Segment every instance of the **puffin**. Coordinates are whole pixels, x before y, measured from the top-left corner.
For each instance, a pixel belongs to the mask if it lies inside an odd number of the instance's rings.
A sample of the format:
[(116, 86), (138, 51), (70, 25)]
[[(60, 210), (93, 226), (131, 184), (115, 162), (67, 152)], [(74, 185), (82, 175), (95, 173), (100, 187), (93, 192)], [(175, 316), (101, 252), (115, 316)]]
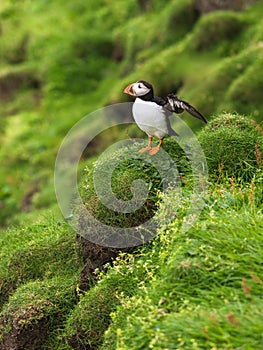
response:
[[(136, 97), (135, 101), (133, 104), (132, 111), (134, 119), (139, 128), (147, 134), (149, 139), (148, 146), (139, 150), (140, 154), (148, 151), (150, 155), (156, 154), (159, 150), (165, 137), (175, 136), (179, 136), (171, 127), (169, 119), (174, 113), (179, 114), (186, 111), (191, 115), (205, 123), (207, 122), (203, 115), (187, 102), (179, 99), (175, 94), (171, 93), (164, 99), (154, 95), (154, 90), (151, 84), (144, 80), (140, 80), (128, 85), (123, 92), (132, 96)], [(153, 136), (159, 139), (159, 143), (156, 147), (152, 147)]]

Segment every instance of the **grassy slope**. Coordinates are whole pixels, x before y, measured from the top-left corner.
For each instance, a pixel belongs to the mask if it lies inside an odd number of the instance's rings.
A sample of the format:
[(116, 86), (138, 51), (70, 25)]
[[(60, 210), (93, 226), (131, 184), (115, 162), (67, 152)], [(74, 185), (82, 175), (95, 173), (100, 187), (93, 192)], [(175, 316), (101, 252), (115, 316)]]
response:
[(113, 322), (106, 334), (102, 349), (206, 349), (210, 348), (223, 349), (260, 349), (262, 345), (262, 332), (263, 328), (261, 316), (262, 297), (262, 273), (260, 258), (262, 251), (262, 211), (251, 202), (246, 204), (230, 191), (214, 190), (208, 202), (207, 207), (197, 225), (185, 235), (178, 230), (178, 221), (159, 235), (159, 241), (155, 242), (152, 247), (144, 252), (143, 257), (127, 257), (128, 270), (132, 268), (134, 277), (138, 274), (138, 260), (143, 260), (146, 279), (140, 282), (136, 293), (131, 299), (120, 295), (120, 305), (112, 315)]
[[(4, 2), (0, 5), (3, 33), (0, 39), (1, 57), (0, 83), (10, 92), (1, 105), (0, 136), (4, 146), (0, 151), (0, 159), (6, 165), (0, 169), (0, 182), (1, 220), (13, 225), (28, 224), (1, 231), (2, 241), (0, 276), (4, 302), (11, 295), (2, 312), (4, 333), (8, 332), (12, 319), (17, 329), (29, 330), (31, 324), (47, 323), (52, 330), (44, 348), (71, 349), (76, 339), (80, 349), (82, 344), (106, 349), (175, 348), (204, 348), (231, 349), (238, 347), (253, 349), (262, 347), (262, 324), (260, 316), (263, 275), (259, 267), (262, 254), (262, 206), (260, 202), (262, 177), (258, 174), (256, 189), (251, 185), (239, 190), (238, 186), (211, 185), (207, 206), (198, 225), (185, 236), (178, 231), (179, 218), (153, 242), (133, 254), (121, 256), (97, 286), (83, 296), (78, 304), (74, 293), (83, 262), (77, 251), (74, 234), (61, 219), (54, 205), (55, 201), (52, 176), (54, 160), (59, 143), (69, 128), (85, 114), (105, 104), (124, 100), (122, 90), (126, 83), (142, 78), (154, 82), (158, 93), (165, 94), (182, 84), (179, 95), (190, 100), (208, 116), (226, 110), (248, 114), (261, 121), (262, 109), (260, 92), (262, 88), (262, 34), (261, 3), (241, 13), (212, 13), (198, 20), (190, 0), (170, 1), (165, 8), (157, 0), (152, 11), (141, 13), (136, 0), (125, 4), (121, 0), (103, 7), (97, 2), (66, 4), (60, 1), (33, 4), (29, 0), (19, 4)], [(11, 79), (14, 74), (23, 77), (23, 84)], [(9, 81), (14, 81), (16, 88), (9, 88)], [(96, 19), (94, 23), (94, 9), (96, 5)], [(32, 213), (21, 213), (21, 208)], [(113, 321), (105, 336), (110, 320)], [(37, 215), (40, 223), (35, 223)]]

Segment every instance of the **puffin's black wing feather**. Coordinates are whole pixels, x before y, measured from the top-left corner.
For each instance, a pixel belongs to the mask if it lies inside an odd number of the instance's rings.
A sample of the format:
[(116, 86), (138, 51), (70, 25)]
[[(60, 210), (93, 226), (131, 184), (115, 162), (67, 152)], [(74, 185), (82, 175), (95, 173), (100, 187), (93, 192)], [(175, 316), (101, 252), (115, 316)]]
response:
[(154, 97), (153, 97), (152, 101), (161, 106), (163, 106), (167, 103), (166, 102), (163, 98), (156, 96)]
[(207, 123), (206, 119), (202, 116), (203, 115), (187, 102), (179, 99), (173, 94), (169, 94), (167, 97), (166, 103), (164, 105), (165, 108), (172, 112), (178, 113), (182, 113), (185, 110), (194, 117), (198, 119), (204, 121), (202, 122)]

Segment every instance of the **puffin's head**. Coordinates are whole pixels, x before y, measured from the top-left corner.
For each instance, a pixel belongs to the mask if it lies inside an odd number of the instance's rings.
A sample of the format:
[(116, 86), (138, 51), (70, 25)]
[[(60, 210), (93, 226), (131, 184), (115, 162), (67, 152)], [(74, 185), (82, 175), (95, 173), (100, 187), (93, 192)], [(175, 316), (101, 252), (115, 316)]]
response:
[(136, 82), (129, 85), (125, 88), (123, 92), (130, 95), (137, 97), (142, 97), (148, 95), (153, 97), (153, 88), (151, 84), (143, 80), (140, 80)]

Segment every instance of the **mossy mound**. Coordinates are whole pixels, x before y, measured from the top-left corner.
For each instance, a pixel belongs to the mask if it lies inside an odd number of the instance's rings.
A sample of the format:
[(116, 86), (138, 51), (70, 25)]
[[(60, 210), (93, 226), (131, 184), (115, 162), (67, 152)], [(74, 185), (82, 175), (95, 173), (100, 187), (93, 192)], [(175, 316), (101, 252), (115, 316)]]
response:
[(171, 45), (183, 38), (192, 27), (197, 20), (198, 16), (193, 0), (178, 0), (167, 3), (165, 7), (160, 3), (156, 2), (153, 6), (148, 4), (154, 8), (143, 16), (137, 16), (118, 28), (115, 34), (116, 39), (115, 50), (115, 54), (122, 61), (121, 71), (122, 75), (126, 75), (134, 70), (135, 65), (141, 64), (151, 59), (154, 55), (158, 46), (164, 48), (168, 45)]
[(258, 167), (262, 166), (262, 158), (263, 140), (262, 131), (258, 125), (253, 121), (242, 116), (231, 114), (223, 114), (209, 122), (207, 126), (199, 133), (199, 141), (205, 154), (210, 174), (217, 177), (224, 175), (241, 179), (247, 181), (252, 179)]
[(215, 46), (220, 45), (220, 50), (222, 54), (229, 51), (229, 45), (231, 45), (233, 51), (233, 39), (235, 39), (235, 45), (237, 45), (237, 38), (241, 33), (246, 24), (242, 15), (232, 12), (221, 11), (219, 12), (211, 13), (201, 18), (198, 24), (193, 33), (192, 41), (192, 45), (194, 49), (201, 51), (214, 48)]
[[(234, 96), (234, 92), (237, 92), (237, 83), (239, 80), (239, 87), (243, 77), (247, 75), (247, 70), (254, 65), (260, 55), (260, 48), (256, 47), (252, 48), (234, 56), (224, 58), (214, 66), (210, 73), (205, 77), (201, 86), (194, 90), (195, 98), (197, 99), (199, 108), (203, 113), (205, 115), (215, 114), (215, 112), (222, 113), (222, 111), (234, 110), (244, 112), (244, 107), (247, 114), (256, 117), (255, 109), (260, 110), (260, 105), (253, 100), (246, 100), (246, 105), (239, 103), (244, 99), (243, 95), (250, 94), (256, 96), (258, 95), (252, 87), (254, 79), (247, 83), (246, 87), (242, 92), (239, 88), (239, 97)], [(259, 75), (259, 70), (256, 74)]]
[(69, 310), (77, 301), (73, 286), (75, 278), (57, 277), (43, 281), (37, 281), (30, 282), (20, 287), (10, 298), (8, 304), (6, 304), (1, 314), (0, 339), (0, 348), (4, 350), (11, 349), (17, 350), (28, 349), (38, 349), (43, 348), (43, 344), (52, 327), (61, 321), (65, 315)]
[(263, 60), (263, 56), (258, 53), (256, 60), (253, 65), (249, 66), (246, 71), (233, 82), (226, 95), (226, 100), (230, 105), (233, 109), (240, 110), (247, 114), (253, 113), (260, 121), (260, 117), (262, 110), (260, 107), (262, 99), (263, 79), (262, 80)]
[[(157, 163), (164, 162), (160, 167), (168, 172), (172, 162), (178, 160), (179, 164), (181, 171), (185, 172), (187, 168), (187, 160), (179, 162), (179, 159), (183, 152), (174, 140), (164, 140), (164, 146), (157, 155), (151, 156), (146, 153), (142, 156), (137, 152), (143, 145), (139, 143), (129, 147), (125, 147), (120, 150), (115, 151), (107, 158), (103, 157), (94, 163), (94, 168), (87, 168), (82, 176), (82, 181), (80, 185), (80, 193), (86, 207), (98, 219), (105, 223), (110, 223), (119, 226), (126, 227), (135, 226), (150, 218), (153, 214), (159, 191), (163, 189), (163, 180), (156, 167)], [(129, 213), (127, 208), (126, 212), (116, 216), (119, 207), (111, 205), (112, 210), (107, 209), (100, 200), (97, 194), (98, 190), (102, 196), (109, 191), (119, 200), (124, 201), (130, 201), (133, 197), (132, 187), (134, 181), (139, 179), (145, 181), (148, 185), (148, 197), (144, 206), (139, 209), (135, 212)], [(167, 163), (158, 154), (162, 152), (170, 155)], [(94, 189), (93, 177), (97, 178), (96, 182), (100, 184), (100, 189)], [(108, 179), (109, 183), (103, 181), (104, 177)], [(109, 201), (113, 198), (110, 195)], [(107, 175), (112, 173), (111, 177)]]
[[(34, 243), (32, 242), (25, 247), (16, 249), (9, 258), (8, 263), (8, 268), (4, 267), (1, 272), (0, 277), (1, 292), (0, 293), (0, 302), (7, 301), (8, 297), (18, 286), (37, 279), (41, 280), (58, 274), (61, 275), (75, 275), (81, 265), (81, 260), (77, 255), (76, 248), (74, 245), (74, 236), (68, 237), (63, 236), (48, 242)], [(25, 231), (21, 230), (21, 234), (25, 233)]]
[(131, 296), (138, 284), (132, 279), (130, 273), (122, 276), (118, 273), (103, 280), (96, 286), (87, 293), (81, 297), (80, 301), (68, 316), (64, 332), (64, 340), (74, 349), (98, 349), (102, 342), (104, 332), (106, 331), (111, 321), (110, 314), (115, 311), (120, 302), (118, 295), (127, 296)]
[[(15, 228), (1, 232), (0, 273), (0, 310), (4, 304), (17, 289), (26, 284), (36, 280), (41, 281), (59, 276), (66, 279), (78, 275), (83, 266), (83, 261), (78, 246), (75, 241), (75, 234), (69, 229), (68, 225), (50, 218), (50, 213), (45, 213), (45, 220), (49, 219), (46, 223), (38, 222), (37, 224), (25, 226), (18, 230)], [(36, 211), (33, 220), (37, 220), (42, 221), (42, 211), (38, 218)], [(27, 216), (27, 224), (30, 218)]]

